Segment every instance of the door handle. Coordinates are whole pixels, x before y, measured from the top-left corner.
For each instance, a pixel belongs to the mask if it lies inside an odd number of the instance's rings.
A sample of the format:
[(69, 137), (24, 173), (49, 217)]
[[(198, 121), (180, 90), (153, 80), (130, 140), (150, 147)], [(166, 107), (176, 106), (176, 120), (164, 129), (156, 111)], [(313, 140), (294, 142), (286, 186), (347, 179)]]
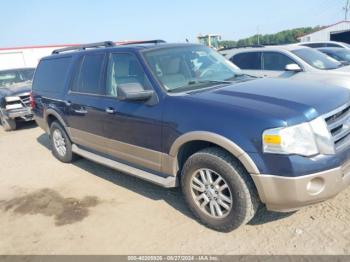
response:
[(109, 114), (115, 114), (116, 112), (117, 111), (113, 108), (109, 107), (105, 109), (105, 112)]
[(80, 109), (75, 109), (74, 112), (80, 114), (87, 114), (88, 112), (86, 109), (82, 108)]

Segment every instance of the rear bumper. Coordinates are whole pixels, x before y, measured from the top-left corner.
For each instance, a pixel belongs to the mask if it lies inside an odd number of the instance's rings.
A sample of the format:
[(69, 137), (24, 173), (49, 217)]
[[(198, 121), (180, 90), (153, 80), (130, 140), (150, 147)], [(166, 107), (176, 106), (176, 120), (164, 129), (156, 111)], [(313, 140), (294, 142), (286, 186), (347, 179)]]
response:
[(258, 174), (254, 175), (253, 173), (252, 177), (257, 188), (261, 201), (266, 204), (268, 210), (274, 211), (285, 212), (296, 210), (302, 207), (329, 199), (335, 196), (350, 185), (350, 161), (339, 167), (308, 175), (296, 177), (288, 177)]

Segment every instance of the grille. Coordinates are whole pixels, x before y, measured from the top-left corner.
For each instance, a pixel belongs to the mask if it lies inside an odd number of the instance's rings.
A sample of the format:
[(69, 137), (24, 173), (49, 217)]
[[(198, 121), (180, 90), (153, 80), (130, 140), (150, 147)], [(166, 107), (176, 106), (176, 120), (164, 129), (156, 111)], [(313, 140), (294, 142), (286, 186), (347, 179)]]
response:
[(27, 92), (26, 94), (19, 95), (20, 99), (22, 103), (25, 107), (30, 107), (30, 96)]
[(336, 151), (338, 151), (350, 144), (350, 105), (346, 105), (337, 109), (330, 113), (325, 116), (325, 120), (327, 124), (329, 130), (332, 136), (334, 144)]

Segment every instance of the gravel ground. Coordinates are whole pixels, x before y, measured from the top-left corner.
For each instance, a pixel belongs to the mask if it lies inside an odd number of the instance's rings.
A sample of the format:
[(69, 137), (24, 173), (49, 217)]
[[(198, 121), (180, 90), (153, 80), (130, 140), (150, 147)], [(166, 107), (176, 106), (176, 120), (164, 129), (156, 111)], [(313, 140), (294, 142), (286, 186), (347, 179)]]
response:
[(79, 160), (72, 164), (62, 164), (51, 155), (48, 137), (42, 130), (32, 124), (23, 124), (20, 130), (6, 133), (0, 130), (0, 254), (350, 254), (350, 187), (332, 200), (288, 214), (273, 213), (262, 209), (250, 223), (231, 233), (219, 233), (206, 228), (193, 219), (182, 198), (180, 190), (176, 189), (167, 190), (127, 175), (109, 169), (84, 159)]

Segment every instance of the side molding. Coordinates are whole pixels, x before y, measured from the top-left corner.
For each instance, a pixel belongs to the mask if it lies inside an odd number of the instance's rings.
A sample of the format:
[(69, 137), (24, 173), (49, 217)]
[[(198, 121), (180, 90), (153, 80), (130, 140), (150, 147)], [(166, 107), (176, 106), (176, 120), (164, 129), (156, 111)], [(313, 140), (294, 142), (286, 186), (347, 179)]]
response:
[[(185, 134), (176, 139), (171, 148), (169, 155), (176, 159), (181, 146), (188, 142), (193, 141), (203, 141), (213, 143), (223, 148), (240, 160), (243, 165), (250, 174), (260, 174), (259, 170), (253, 161), (245, 151), (236, 144), (230, 140), (220, 135), (214, 133), (203, 131), (194, 131)], [(177, 166), (177, 161), (175, 163)]]

